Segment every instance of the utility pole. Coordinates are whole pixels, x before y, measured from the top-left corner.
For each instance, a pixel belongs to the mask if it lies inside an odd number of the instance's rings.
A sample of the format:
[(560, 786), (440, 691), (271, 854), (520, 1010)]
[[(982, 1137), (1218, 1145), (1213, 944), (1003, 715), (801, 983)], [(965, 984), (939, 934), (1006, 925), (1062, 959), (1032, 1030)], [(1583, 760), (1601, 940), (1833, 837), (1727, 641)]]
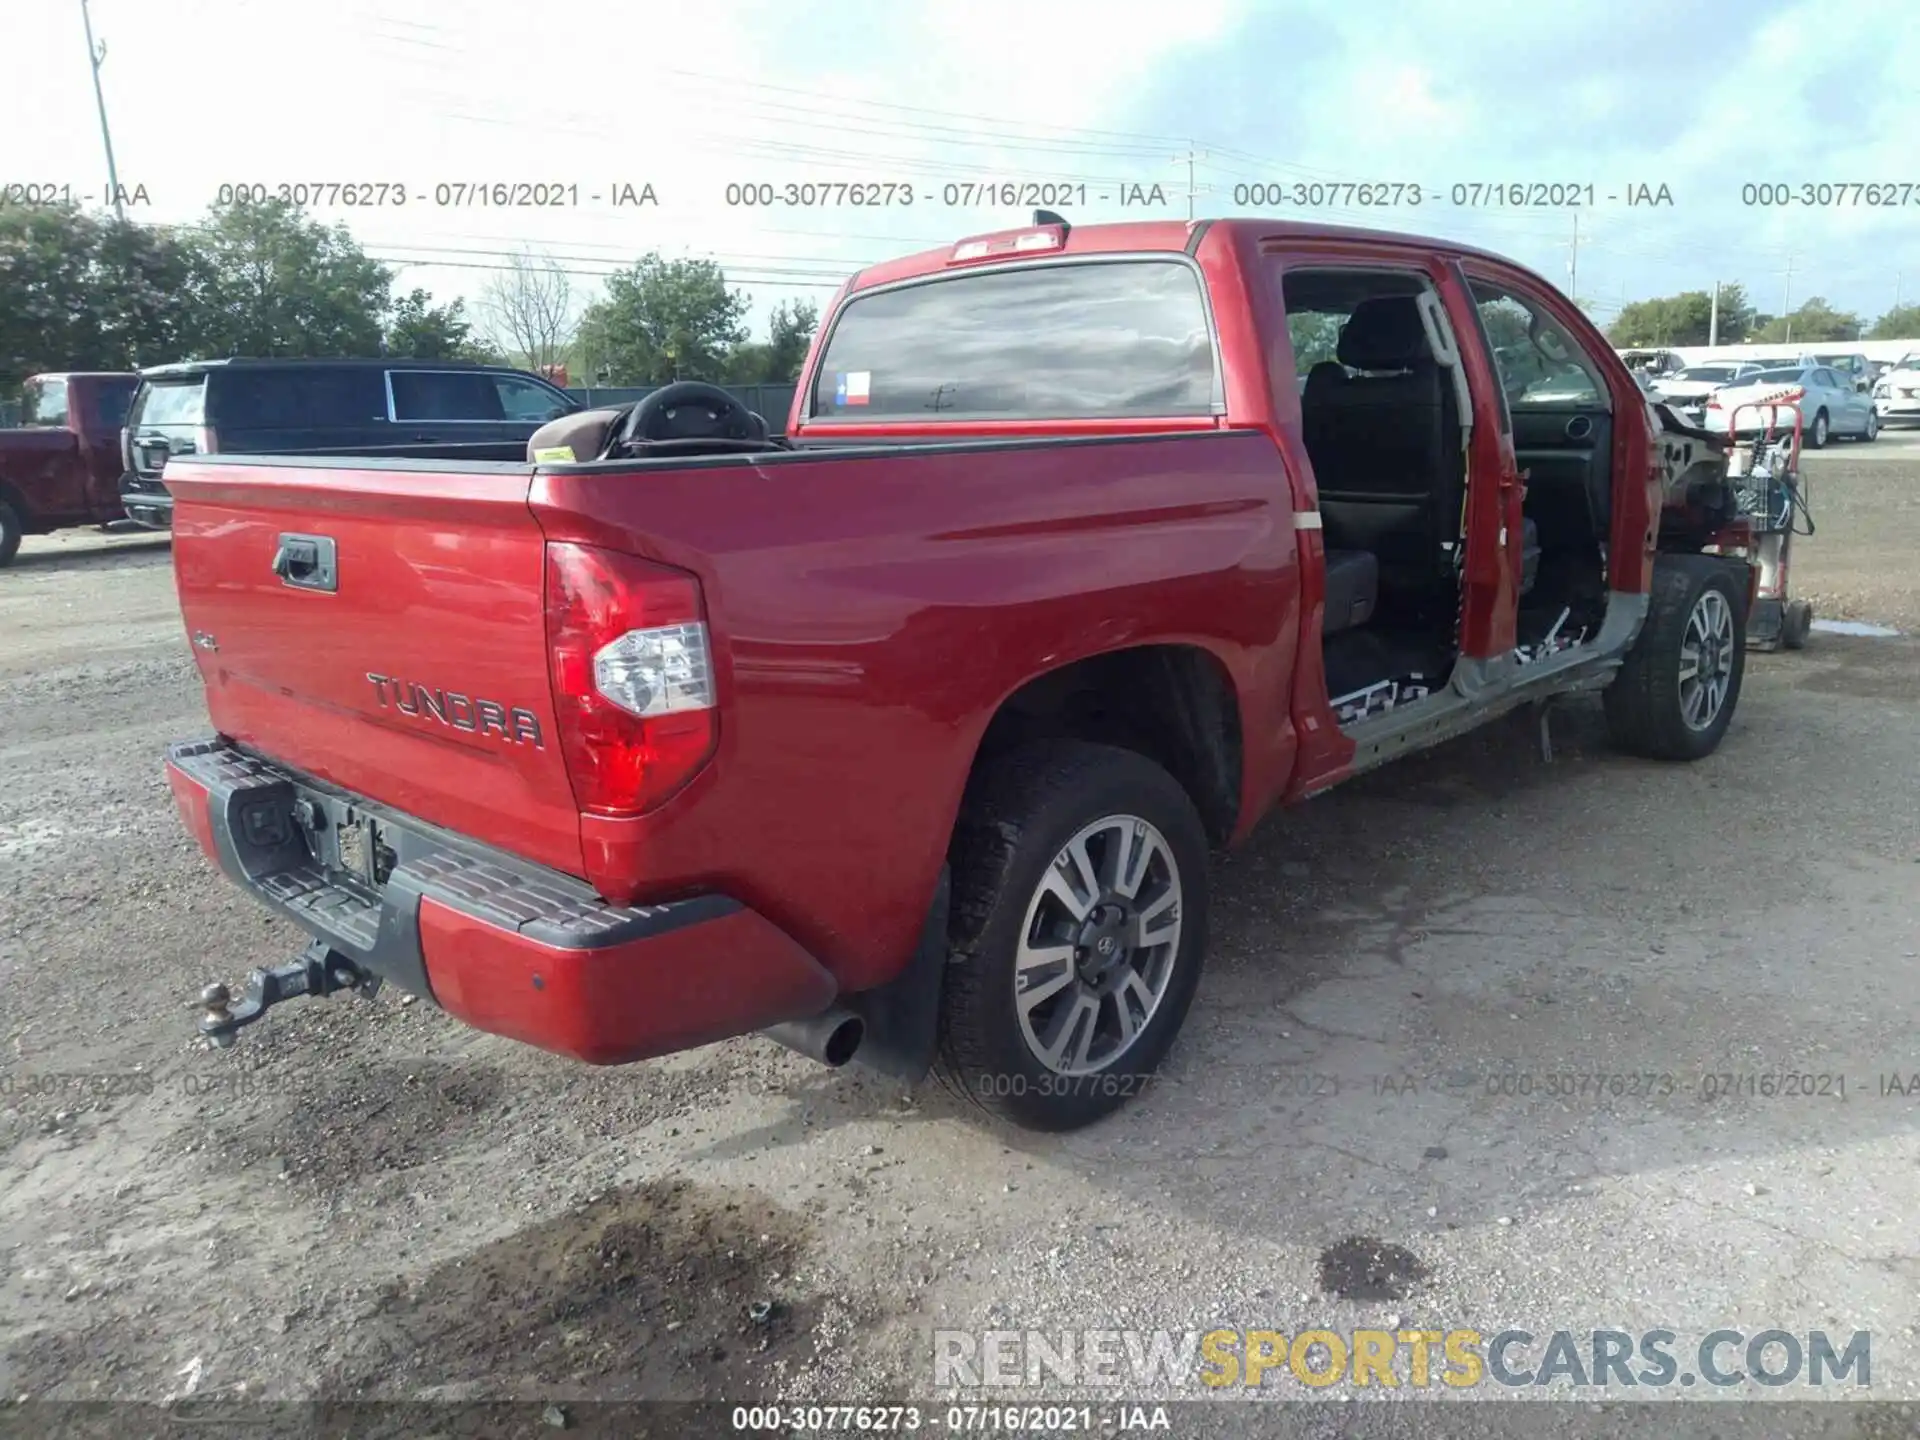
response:
[(1710, 312), (1709, 334), (1708, 343), (1710, 349), (1718, 346), (1718, 295), (1721, 283), (1716, 280), (1713, 285)]
[(1579, 243), (1578, 210), (1573, 211), (1573, 231), (1569, 264), (1570, 288), (1570, 296), (1578, 306), (1577, 263)]
[(92, 30), (87, 0), (80, 0), (99, 117), (106, 157), (109, 182), (116, 219), (123, 223), (125, 219), (124, 210), (114, 157), (101, 80), (100, 69), (107, 52), (105, 42), (96, 43)]
[(1194, 201), (1197, 194), (1210, 192), (1211, 186), (1196, 183), (1195, 167), (1197, 162), (1207, 158), (1207, 152), (1196, 150), (1190, 140), (1186, 155), (1173, 157), (1176, 164), (1184, 162), (1187, 172), (1186, 192), (1187, 210), (1187, 218), (1190, 222), (1194, 217)]
[(1790, 301), (1791, 283), (1795, 256), (1790, 254), (1787, 261), (1785, 276), (1785, 287), (1783, 294), (1782, 314), (1785, 321), (1784, 343), (1790, 343), (1792, 320)]

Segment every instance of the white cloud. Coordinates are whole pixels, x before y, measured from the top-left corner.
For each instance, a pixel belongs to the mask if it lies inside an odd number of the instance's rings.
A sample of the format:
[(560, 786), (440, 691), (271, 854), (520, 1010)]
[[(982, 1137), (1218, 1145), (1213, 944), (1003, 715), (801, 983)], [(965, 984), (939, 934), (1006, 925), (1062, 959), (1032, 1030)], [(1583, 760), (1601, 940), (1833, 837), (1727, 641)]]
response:
[[(406, 207), (336, 212), (376, 254), (411, 261), (401, 280), (446, 295), (477, 292), (506, 248), (530, 242), (583, 272), (603, 272), (648, 250), (718, 256), (762, 304), (797, 293), (819, 299), (860, 264), (1008, 222), (1009, 210), (929, 206), (945, 179), (1174, 178), (1171, 146), (1084, 133), (1124, 106), (1165, 52), (1218, 35), (1230, 17), (1229, 0), (1198, 0), (1169, 28), (1164, 7), (1145, 3), (842, 3), (827, 10), (716, 0), (672, 10), (601, 0), (538, 9), (518, 0), (472, 0), (401, 7), (296, 5), (277, 0), (93, 0), (94, 24), (110, 45), (104, 75), (122, 184), (144, 184), (153, 202), (136, 216), (166, 223), (194, 219), (227, 183), (393, 182), (411, 194)], [(10, 25), (10, 86), (0, 93), (0, 136), (34, 136), (31, 151), (0, 167), (100, 192), (103, 163), (78, 15), (41, 6)], [(911, 182), (922, 193), (910, 208), (728, 206), (728, 181), (867, 181)], [(434, 186), (499, 180), (578, 185), (581, 204), (552, 209), (435, 206)], [(658, 208), (618, 209), (586, 198), (619, 182), (653, 185)]]
[[(1203, 164), (1201, 213), (1226, 213), (1236, 179), (1559, 180), (1673, 185), (1671, 212), (1602, 207), (1579, 216), (1582, 290), (1607, 297), (1734, 277), (1777, 295), (1787, 257), (1833, 300), (1876, 312), (1920, 226), (1920, 209), (1767, 210), (1739, 204), (1741, 178), (1911, 181), (1920, 102), (1912, 85), (1849, 82), (1884, 59), (1896, 81), (1920, 73), (1913, 0), (1816, 0), (1692, 34), (1664, 5), (1624, 10), (1616, 0), (1564, 0), (1558, 8), (1474, 0), (1399, 0), (1387, 24), (1380, 5), (1284, 10), (1256, 0), (839, 0), (806, 8), (730, 0), (675, 7), (588, 0), (542, 9), (517, 0), (296, 5), (287, 0), (93, 0), (122, 180), (148, 186), (152, 220), (190, 220), (230, 181), (397, 180), (430, 199), (402, 209), (341, 213), (376, 254), (408, 260), (401, 283), (472, 295), (516, 242), (536, 243), (581, 272), (602, 272), (647, 250), (716, 255), (765, 307), (795, 294), (823, 298), (842, 275), (867, 262), (1011, 222), (1020, 210), (940, 205), (945, 180), (1158, 181), (1183, 214), (1183, 146), (1240, 148)], [(97, 192), (104, 167), (77, 10), (6, 2), (9, 84), (0, 91), (1, 180), (67, 181)], [(1574, 221), (1567, 212), (1464, 210), (1429, 204), (1419, 210), (1322, 212), (1325, 218), (1476, 240), (1563, 277)], [(920, 196), (910, 208), (728, 206), (727, 181), (871, 181), (912, 182)], [(500, 179), (578, 183), (583, 204), (551, 210), (434, 207), (432, 185)], [(584, 199), (618, 181), (654, 184), (658, 209), (619, 210)], [(1114, 207), (1069, 206), (1081, 221), (1122, 218)]]

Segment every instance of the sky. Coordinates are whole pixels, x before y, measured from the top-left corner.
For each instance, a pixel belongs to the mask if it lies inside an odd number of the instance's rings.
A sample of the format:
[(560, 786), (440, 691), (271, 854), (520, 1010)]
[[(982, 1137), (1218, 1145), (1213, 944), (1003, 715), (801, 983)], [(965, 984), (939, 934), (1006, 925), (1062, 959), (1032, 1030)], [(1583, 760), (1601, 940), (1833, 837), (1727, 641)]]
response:
[[(1626, 300), (1737, 281), (1768, 312), (1818, 296), (1869, 321), (1920, 290), (1920, 4), (1904, 0), (816, 0), (812, 3), (479, 0), (90, 0), (117, 168), (134, 219), (191, 222), (230, 184), (382, 187), (405, 204), (317, 208), (399, 272), (398, 285), (474, 302), (515, 250), (532, 249), (567, 269), (579, 303), (642, 253), (714, 258), (753, 300), (756, 328), (780, 300), (821, 300), (862, 264), (1026, 222), (1032, 204), (981, 195), (988, 182), (1069, 186), (1054, 206), (1075, 221), (1265, 213), (1437, 235), (1507, 253), (1576, 293), (1604, 324)], [(0, 183), (53, 185), (105, 200), (105, 164), (79, 0), (0, 0)], [(1591, 206), (1527, 208), (1484, 203), (1495, 186), (1592, 191)], [(499, 183), (546, 186), (568, 203), (543, 207), (479, 206), (460, 196)], [(1748, 185), (1837, 185), (1853, 203), (1758, 205)], [(1360, 183), (1422, 190), (1419, 205), (1358, 205)], [(1907, 190), (1905, 208), (1861, 204), (1868, 182)], [(894, 185), (891, 205), (846, 204), (855, 184)], [(756, 186), (773, 186), (774, 206), (730, 203), (729, 187)]]

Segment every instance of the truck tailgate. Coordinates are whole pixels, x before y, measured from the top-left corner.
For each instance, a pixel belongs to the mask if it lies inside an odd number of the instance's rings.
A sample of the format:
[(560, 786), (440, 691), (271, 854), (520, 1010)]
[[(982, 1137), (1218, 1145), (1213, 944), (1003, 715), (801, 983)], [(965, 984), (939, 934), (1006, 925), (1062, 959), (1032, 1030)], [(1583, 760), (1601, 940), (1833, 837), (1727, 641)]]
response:
[(531, 470), (430, 464), (364, 469), (326, 461), (284, 464), (181, 459), (169, 464), (165, 480), (174, 498), (173, 550), (178, 592), (212, 720), (222, 734), (298, 771), (542, 864), (577, 875), (582, 871), (579, 817), (558, 740), (550, 688), (543, 604), (544, 536), (527, 502)]

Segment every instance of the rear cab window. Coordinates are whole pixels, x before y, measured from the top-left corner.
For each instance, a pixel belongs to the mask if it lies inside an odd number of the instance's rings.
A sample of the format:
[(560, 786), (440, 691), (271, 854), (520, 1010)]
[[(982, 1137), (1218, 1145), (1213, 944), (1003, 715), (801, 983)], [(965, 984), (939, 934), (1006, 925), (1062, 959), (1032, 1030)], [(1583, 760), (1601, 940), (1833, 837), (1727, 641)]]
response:
[(66, 428), (69, 419), (68, 384), (64, 377), (36, 377), (25, 384), (22, 391), (22, 405), (21, 426), (29, 428)]
[(92, 406), (94, 425), (101, 429), (119, 429), (125, 425), (137, 382), (131, 381), (109, 381), (100, 383), (95, 390)]
[(155, 378), (144, 381), (127, 418), (129, 427), (158, 426), (198, 426), (204, 423), (205, 399), (205, 376)]
[(1199, 275), (1183, 257), (1082, 259), (970, 270), (854, 295), (837, 314), (812, 383), (808, 423), (993, 421), (1208, 416), (1220, 411), (1222, 394), (1209, 314)]

